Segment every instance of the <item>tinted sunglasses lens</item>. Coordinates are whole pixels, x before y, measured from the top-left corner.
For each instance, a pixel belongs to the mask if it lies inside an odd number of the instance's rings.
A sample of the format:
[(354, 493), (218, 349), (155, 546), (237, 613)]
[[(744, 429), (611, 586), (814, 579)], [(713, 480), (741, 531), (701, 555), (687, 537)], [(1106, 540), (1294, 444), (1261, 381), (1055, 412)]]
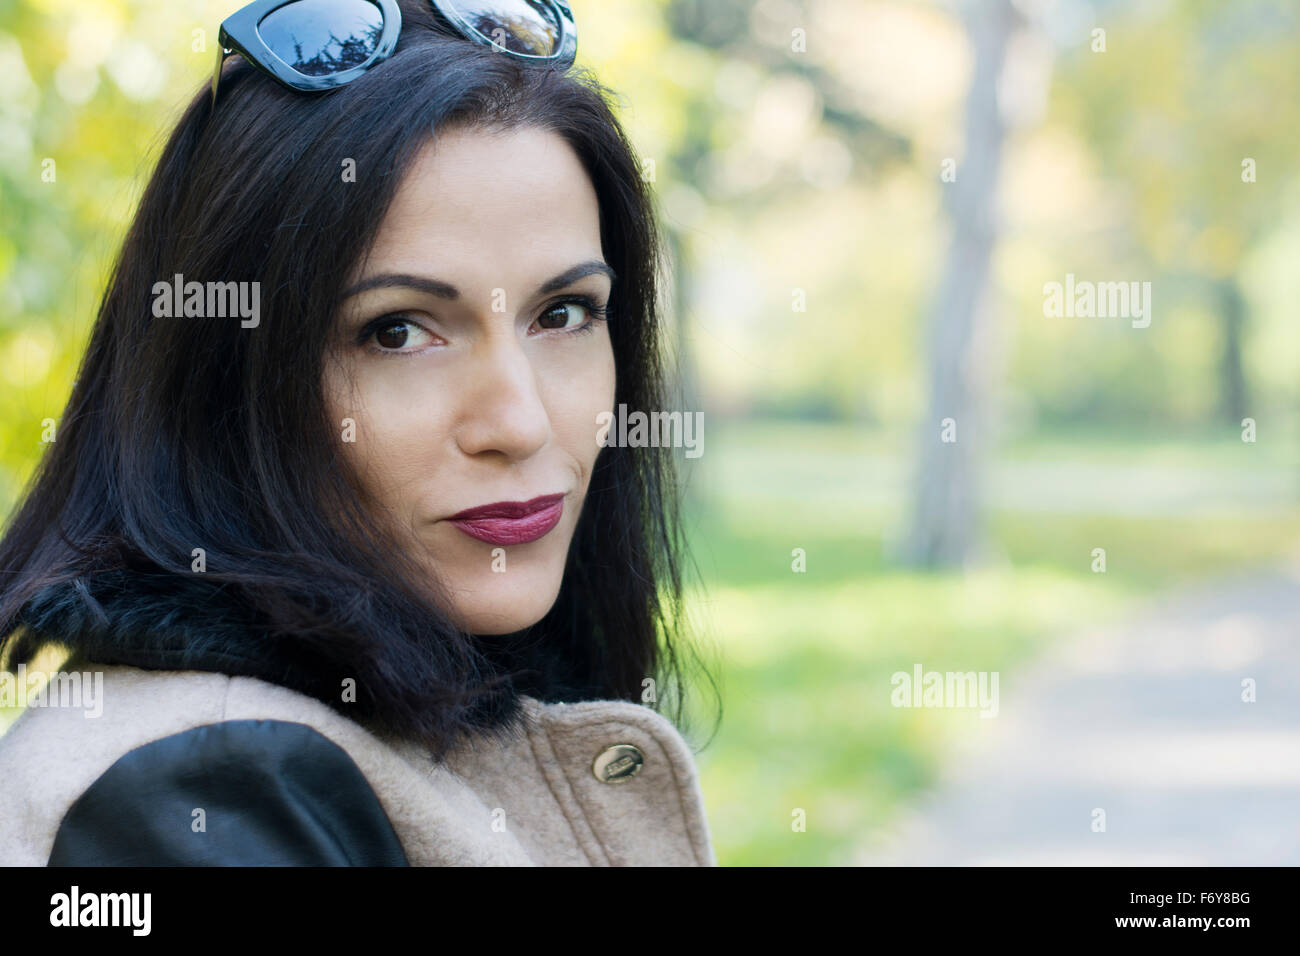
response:
[(323, 76), (338, 73), (361, 65), (376, 51), (383, 29), (383, 13), (377, 5), (369, 0), (296, 0), (273, 11), (260, 21), (257, 28), (262, 40), (283, 61), (298, 72), (312, 76)]
[(442, 5), (458, 13), (485, 39), (514, 53), (545, 57), (556, 53), (560, 40), (561, 28), (552, 4), (537, 0), (442, 0)]

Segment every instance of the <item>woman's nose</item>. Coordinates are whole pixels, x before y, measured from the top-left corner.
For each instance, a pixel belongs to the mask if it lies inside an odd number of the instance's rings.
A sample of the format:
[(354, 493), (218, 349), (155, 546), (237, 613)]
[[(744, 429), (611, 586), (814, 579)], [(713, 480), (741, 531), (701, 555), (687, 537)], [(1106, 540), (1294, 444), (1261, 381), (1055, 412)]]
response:
[(483, 342), (475, 355), (467, 356), (467, 385), (460, 394), (461, 406), (456, 438), (459, 447), (467, 456), (495, 452), (514, 460), (525, 460), (546, 445), (551, 436), (550, 422), (533, 365), (522, 342), (513, 339), (509, 341)]

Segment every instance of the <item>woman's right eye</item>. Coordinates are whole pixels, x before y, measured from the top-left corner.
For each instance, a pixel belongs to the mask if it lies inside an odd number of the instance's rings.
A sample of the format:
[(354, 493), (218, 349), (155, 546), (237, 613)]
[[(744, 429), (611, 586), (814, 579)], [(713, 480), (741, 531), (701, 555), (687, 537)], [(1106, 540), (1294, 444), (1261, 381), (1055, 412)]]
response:
[[(419, 351), (428, 344), (434, 337), (408, 318), (397, 316), (385, 316), (369, 324), (363, 332), (361, 339), (363, 343), (373, 339), (375, 344), (370, 350), (383, 354), (406, 354)], [(424, 336), (427, 341), (421, 344), (420, 336)], [(410, 348), (413, 339), (417, 347)]]

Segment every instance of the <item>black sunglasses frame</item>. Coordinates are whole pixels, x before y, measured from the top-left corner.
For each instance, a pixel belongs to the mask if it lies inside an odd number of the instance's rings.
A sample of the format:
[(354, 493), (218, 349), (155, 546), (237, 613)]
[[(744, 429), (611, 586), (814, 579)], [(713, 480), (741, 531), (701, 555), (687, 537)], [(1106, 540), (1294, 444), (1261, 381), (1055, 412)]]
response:
[[(286, 63), (263, 41), (257, 27), (270, 13), (302, 0), (256, 0), (226, 18), (220, 26), (218, 55), (212, 82), (212, 106), (216, 105), (219, 82), (226, 57), (237, 53), (255, 67), (287, 87), (302, 92), (325, 92), (347, 84), (390, 56), (395, 49), (402, 26), (401, 13), (396, 0), (368, 0), (379, 8), (383, 18), (381, 34), (376, 48), (364, 62), (337, 73), (322, 75), (303, 74)], [(467, 38), (501, 52), (527, 60), (552, 63), (566, 70), (576, 58), (577, 35), (573, 15), (567, 0), (548, 0), (561, 30), (556, 52), (545, 56), (520, 53), (501, 46), (478, 30), (450, 3), (445, 5), (439, 0), (429, 0), (431, 7), (437, 15)]]

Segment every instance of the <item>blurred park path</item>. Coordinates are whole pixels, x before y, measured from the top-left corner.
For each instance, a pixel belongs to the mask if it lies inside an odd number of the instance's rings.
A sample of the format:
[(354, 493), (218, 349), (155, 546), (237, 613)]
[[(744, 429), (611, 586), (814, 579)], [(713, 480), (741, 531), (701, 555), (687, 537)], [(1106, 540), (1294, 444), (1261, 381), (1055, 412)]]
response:
[[(1163, 596), (1120, 627), (1070, 636), (1024, 671), (1000, 675), (1000, 715), (977, 721), (949, 761), (940, 784), (882, 837), (858, 849), (855, 863), (898, 865), (1300, 865), (1300, 564), (1218, 582), (1211, 587)], [(1255, 681), (1257, 703), (1243, 703), (1243, 680)], [(1092, 832), (1094, 808), (1105, 810), (1105, 832)]]

